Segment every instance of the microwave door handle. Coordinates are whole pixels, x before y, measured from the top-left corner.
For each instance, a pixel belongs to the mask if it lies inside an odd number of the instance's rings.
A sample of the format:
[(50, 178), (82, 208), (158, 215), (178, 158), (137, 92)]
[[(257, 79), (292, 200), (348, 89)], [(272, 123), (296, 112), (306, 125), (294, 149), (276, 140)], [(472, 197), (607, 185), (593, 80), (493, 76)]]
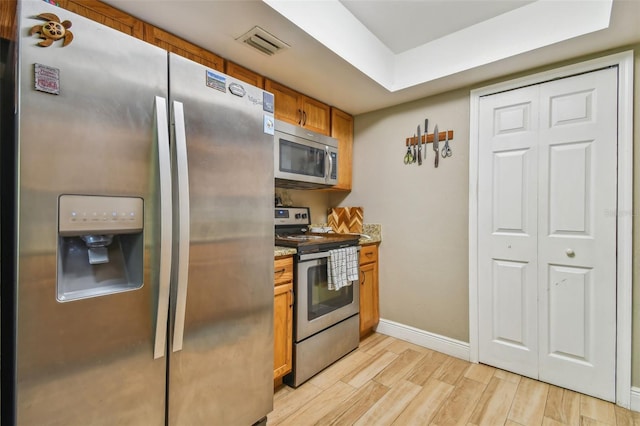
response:
[(325, 149), (326, 157), (325, 166), (327, 166), (327, 162), (328, 163), (328, 167), (326, 167), (325, 175), (325, 182), (329, 181), (331, 174), (333, 163), (330, 153), (329, 147), (325, 145)]
[(169, 307), (169, 301), (171, 270), (172, 242), (172, 226), (171, 173), (167, 111), (166, 99), (156, 96), (154, 114), (155, 127), (155, 141), (157, 145), (158, 158), (160, 199), (160, 262), (158, 296), (155, 331), (154, 350), (153, 355), (154, 359), (162, 358), (165, 354), (167, 334), (167, 322)]
[(177, 181), (178, 217), (178, 254), (176, 299), (172, 351), (176, 352), (182, 349), (183, 341), (187, 293), (189, 257), (190, 227), (190, 208), (189, 185), (184, 108), (182, 102), (174, 101), (172, 109), (175, 135), (174, 157)]

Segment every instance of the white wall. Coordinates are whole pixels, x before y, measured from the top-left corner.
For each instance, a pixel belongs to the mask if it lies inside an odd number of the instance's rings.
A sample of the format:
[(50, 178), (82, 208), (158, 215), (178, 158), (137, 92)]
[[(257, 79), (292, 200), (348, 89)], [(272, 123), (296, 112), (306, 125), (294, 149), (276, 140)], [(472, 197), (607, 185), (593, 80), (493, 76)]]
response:
[[(383, 318), (463, 341), (468, 341), (468, 148), (469, 122), (469, 90), (459, 90), (359, 116), (355, 120), (355, 138), (353, 156), (353, 191), (346, 196), (332, 195), (330, 199), (333, 205), (364, 207), (364, 223), (382, 223), (382, 243), (380, 247), (380, 313)], [(429, 133), (437, 123), (440, 131), (454, 130), (454, 137), (450, 144), (453, 151), (453, 157), (440, 160), (439, 168), (434, 168), (434, 152), (430, 144), (426, 159), (422, 166), (404, 164), (405, 138), (413, 136), (419, 123), (424, 132), (424, 118), (429, 118)]]

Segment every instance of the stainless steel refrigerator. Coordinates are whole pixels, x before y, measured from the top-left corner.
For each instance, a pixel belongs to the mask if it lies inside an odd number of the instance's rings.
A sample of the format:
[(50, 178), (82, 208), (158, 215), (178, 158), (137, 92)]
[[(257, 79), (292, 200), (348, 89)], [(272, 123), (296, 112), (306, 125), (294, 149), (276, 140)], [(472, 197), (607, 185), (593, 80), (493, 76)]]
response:
[[(13, 244), (4, 239), (2, 250), (16, 250), (14, 415), (18, 425), (250, 425), (263, 419), (273, 408), (273, 95), (257, 88), (42, 1), (19, 1), (16, 164), (15, 211), (17, 236)], [(50, 28), (58, 31), (58, 40), (46, 34)]]

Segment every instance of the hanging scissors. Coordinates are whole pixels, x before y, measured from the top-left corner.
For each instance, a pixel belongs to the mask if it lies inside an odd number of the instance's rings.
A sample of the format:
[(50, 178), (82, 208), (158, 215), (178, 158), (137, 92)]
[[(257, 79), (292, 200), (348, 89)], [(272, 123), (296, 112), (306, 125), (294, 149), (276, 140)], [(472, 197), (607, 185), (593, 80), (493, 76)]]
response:
[(445, 131), (445, 142), (444, 146), (441, 151), (442, 157), (444, 158), (453, 156), (452, 155), (452, 151), (449, 145), (448, 136), (449, 131)]
[(404, 157), (404, 165), (412, 163), (414, 160), (414, 158), (411, 149), (411, 144), (409, 144), (408, 146), (407, 144), (407, 149), (406, 153)]

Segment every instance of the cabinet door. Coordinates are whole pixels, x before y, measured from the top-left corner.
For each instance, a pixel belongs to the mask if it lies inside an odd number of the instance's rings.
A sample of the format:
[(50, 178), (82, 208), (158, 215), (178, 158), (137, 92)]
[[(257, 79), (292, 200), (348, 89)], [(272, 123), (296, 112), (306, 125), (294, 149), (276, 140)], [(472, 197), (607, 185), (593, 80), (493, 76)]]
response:
[(360, 333), (361, 337), (367, 334), (377, 325), (379, 317), (378, 308), (377, 269), (377, 263), (370, 263), (360, 267)]
[(292, 283), (274, 286), (274, 380), (290, 372), (292, 367), (292, 319), (293, 297), (293, 287)]
[(0, 2), (0, 38), (11, 40), (15, 39), (14, 28), (16, 14), (16, 10), (17, 0), (4, 0)]
[(330, 106), (316, 100), (303, 95), (301, 95), (301, 102), (300, 107), (302, 111), (302, 126), (305, 128), (318, 133), (326, 135), (330, 135), (330, 116), (331, 118), (330, 110)]
[(59, 6), (70, 11), (117, 30), (137, 38), (143, 39), (143, 22), (130, 15), (97, 0), (59, 0)]
[(338, 183), (332, 189), (351, 191), (352, 187), (352, 163), (353, 141), (353, 117), (346, 113), (335, 108), (331, 108), (331, 136), (337, 139), (339, 144), (338, 149)]
[(208, 51), (167, 32), (148, 24), (144, 24), (144, 40), (152, 44), (183, 57), (204, 65), (220, 72), (224, 72), (224, 59)]
[(250, 84), (260, 88), (264, 88), (264, 77), (250, 70), (232, 62), (227, 61), (225, 67), (225, 73), (228, 75)]
[(301, 125), (302, 121), (302, 112), (299, 105), (299, 99), (301, 95), (297, 92), (287, 87), (273, 81), (267, 79), (265, 82), (265, 90), (274, 94), (275, 98), (275, 111), (274, 115), (276, 119), (281, 120), (296, 125)]

